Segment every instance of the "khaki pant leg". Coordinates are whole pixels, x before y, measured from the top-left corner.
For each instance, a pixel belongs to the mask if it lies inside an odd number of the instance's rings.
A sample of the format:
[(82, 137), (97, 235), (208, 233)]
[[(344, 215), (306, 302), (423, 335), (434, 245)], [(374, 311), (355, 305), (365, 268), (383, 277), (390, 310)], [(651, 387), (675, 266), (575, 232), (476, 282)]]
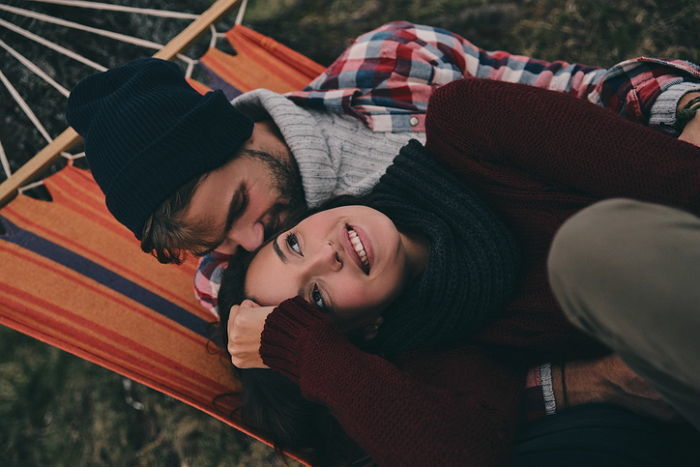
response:
[(550, 253), (548, 264), (551, 285), (557, 298), (570, 320), (611, 347), (639, 374), (654, 384), (660, 393), (687, 419), (700, 429), (700, 218), (683, 211), (659, 205), (624, 199), (602, 201), (582, 211), (566, 222), (555, 237)]

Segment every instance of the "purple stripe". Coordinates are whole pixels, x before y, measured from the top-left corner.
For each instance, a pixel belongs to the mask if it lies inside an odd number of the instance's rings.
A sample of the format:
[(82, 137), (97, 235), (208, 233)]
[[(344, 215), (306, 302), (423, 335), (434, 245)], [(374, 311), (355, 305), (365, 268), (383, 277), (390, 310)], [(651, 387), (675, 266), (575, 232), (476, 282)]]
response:
[(222, 90), (229, 101), (243, 93), (233, 86), (220, 76), (204, 64), (200, 62), (198, 65), (205, 73), (206, 79), (200, 81), (204, 84), (214, 90)]

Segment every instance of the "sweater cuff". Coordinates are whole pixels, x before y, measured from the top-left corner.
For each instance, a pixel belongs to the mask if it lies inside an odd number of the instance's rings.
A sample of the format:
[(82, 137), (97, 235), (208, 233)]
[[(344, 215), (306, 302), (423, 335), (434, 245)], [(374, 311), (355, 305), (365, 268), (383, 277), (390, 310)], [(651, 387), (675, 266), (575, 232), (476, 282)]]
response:
[(266, 319), (261, 338), (260, 354), (265, 364), (271, 368), (283, 374), (298, 384), (299, 380), (299, 369), (302, 347), (308, 340), (315, 330), (324, 329), (332, 325), (326, 315), (300, 297), (295, 297), (281, 303)]
[(649, 122), (649, 126), (659, 128), (665, 132), (677, 135), (678, 131), (675, 127), (678, 102), (684, 94), (691, 92), (700, 91), (700, 83), (686, 82), (682, 82), (668, 87), (667, 89), (660, 93), (652, 107)]

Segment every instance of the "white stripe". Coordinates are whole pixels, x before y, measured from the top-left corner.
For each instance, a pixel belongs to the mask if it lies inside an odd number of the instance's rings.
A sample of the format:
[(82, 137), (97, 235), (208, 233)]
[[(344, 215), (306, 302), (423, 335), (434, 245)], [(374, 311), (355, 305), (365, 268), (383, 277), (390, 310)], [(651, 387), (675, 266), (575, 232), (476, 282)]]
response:
[(0, 39), (0, 46), (12, 55), (26, 67), (40, 77), (66, 97), (69, 97), (69, 91), (54, 80), (41, 69), (28, 59), (22, 55), (13, 48)]
[(47, 47), (86, 65), (99, 71), (106, 71), (108, 68), (90, 60), (72, 51), (54, 43), (4, 20), (0, 18), (0, 25)]
[(75, 0), (28, 0), (39, 3), (46, 3), (93, 9), (126, 12), (160, 17), (182, 19), (195, 19), (199, 16), (195, 14), (164, 10), (150, 9), (124, 6), (98, 2)]
[(143, 47), (158, 50), (164, 47), (162, 44), (114, 32), (92, 27), (69, 21), (64, 20), (47, 15), (33, 12), (29, 10), (4, 5), (0, 5), (0, 9), (23, 16), (54, 24), (60, 25), (65, 27), (84, 31)]
[(52, 140), (52, 139), (41, 123), (28, 105), (19, 94), (10, 82), (0, 70), (0, 79), (8, 90), (16, 102), (29, 118), (38, 130), (46, 140), (49, 144)]

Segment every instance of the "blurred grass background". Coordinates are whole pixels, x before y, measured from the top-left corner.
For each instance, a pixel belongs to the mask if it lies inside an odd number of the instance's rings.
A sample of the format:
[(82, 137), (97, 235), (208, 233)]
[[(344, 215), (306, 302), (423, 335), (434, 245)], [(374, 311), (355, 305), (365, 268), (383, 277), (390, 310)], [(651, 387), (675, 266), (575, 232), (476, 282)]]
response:
[[(155, 466), (284, 465), (269, 448), (183, 404), (122, 377), (5, 328), (0, 328), (0, 460), (4, 466), (50, 466), (134, 465)], [(605, 66), (639, 55), (675, 57), (700, 62), (700, 2), (696, 0), (580, 0), (532, 0), (510, 1), (461, 0), (326, 0), (251, 0), (244, 23), (327, 65), (358, 35), (391, 20), (405, 20), (442, 27), (461, 34), (483, 48), (504, 50), (549, 60), (561, 59)], [(15, 169), (44, 144), (6, 93), (0, 94), (1, 122), (0, 137)], [(15, 71), (30, 98), (42, 104), (34, 107), (52, 135), (56, 135), (65, 128), (61, 102), (44, 90), (33, 90), (22, 70), (13, 70), (8, 54), (0, 55), (3, 72), (9, 76)], [(161, 34), (163, 43), (183, 25), (119, 17), (112, 30), (134, 29), (133, 35), (152, 38)], [(206, 9), (207, 0), (150, 2), (146, 0), (109, 0), (113, 3), (196, 12)], [(84, 48), (93, 47), (93, 56), (102, 54), (110, 67), (122, 62), (110, 49), (83, 43)], [(68, 76), (62, 84), (70, 88), (81, 76)], [(220, 24), (221, 31), (233, 22), (233, 15)], [(61, 68), (58, 64), (48, 63), (49, 69)], [(133, 55), (143, 55), (144, 51), (128, 51)]]

